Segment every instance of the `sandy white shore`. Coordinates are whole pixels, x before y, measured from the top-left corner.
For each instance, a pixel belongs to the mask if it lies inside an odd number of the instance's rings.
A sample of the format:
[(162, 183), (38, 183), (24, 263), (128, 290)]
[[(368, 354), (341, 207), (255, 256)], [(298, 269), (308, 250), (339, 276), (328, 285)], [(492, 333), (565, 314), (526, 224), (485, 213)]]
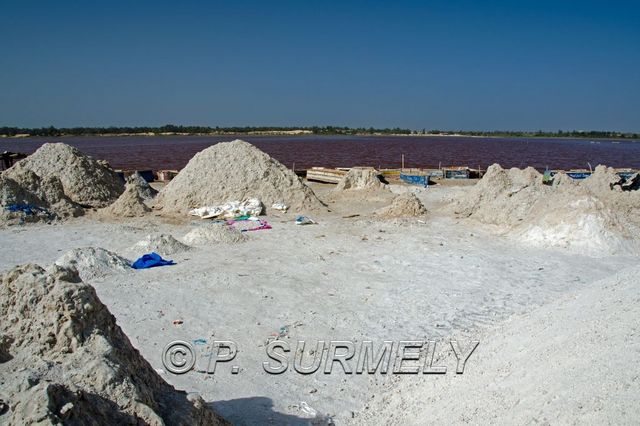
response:
[[(463, 188), (434, 188), (418, 191), (418, 196), (432, 213), (421, 219), (376, 220), (369, 214), (389, 201), (329, 204), (334, 211), (314, 215), (317, 225), (295, 226), (293, 214), (272, 214), (266, 217), (273, 229), (250, 233), (248, 243), (197, 248), (172, 256), (178, 265), (112, 275), (90, 282), (137, 349), (156, 368), (162, 370), (161, 351), (172, 339), (234, 340), (240, 349), (234, 363), (241, 367), (239, 374), (231, 374), (231, 365), (219, 365), (214, 376), (193, 372), (179, 376), (164, 372), (163, 377), (178, 388), (198, 393), (228, 420), (240, 424), (306, 424), (310, 420), (302, 402), (331, 417), (336, 424), (424, 424), (425, 419), (459, 423), (579, 423), (632, 423), (637, 417), (639, 378), (637, 337), (639, 289), (632, 284), (638, 270), (623, 272), (637, 261), (637, 257), (622, 255), (595, 258), (560, 250), (529, 247), (505, 237), (496, 237), (489, 227), (437, 214), (437, 207), (448, 192)], [(267, 338), (287, 326), (287, 341), (348, 340), (479, 340), (480, 344), (468, 362), (464, 375), (454, 375), (455, 359), (444, 343), (435, 356), (450, 372), (444, 375), (344, 375), (339, 369), (329, 376), (320, 372), (306, 376), (289, 371), (281, 375), (269, 375), (262, 369)], [(130, 247), (151, 233), (168, 233), (179, 239), (203, 222), (152, 217), (109, 222), (90, 217), (72, 220), (60, 225), (33, 225), (0, 229), (0, 269), (27, 262), (49, 265), (67, 250), (84, 246), (103, 247), (132, 259)], [(317, 184), (313, 189), (323, 199), (328, 188)]]

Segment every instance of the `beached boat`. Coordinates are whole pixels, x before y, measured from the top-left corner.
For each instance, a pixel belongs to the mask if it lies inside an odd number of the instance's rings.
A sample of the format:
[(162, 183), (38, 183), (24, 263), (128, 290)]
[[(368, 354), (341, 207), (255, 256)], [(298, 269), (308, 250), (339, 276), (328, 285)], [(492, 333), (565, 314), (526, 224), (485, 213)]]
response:
[[(583, 169), (572, 169), (568, 171), (560, 170), (545, 170), (543, 176), (543, 183), (550, 183), (553, 181), (553, 177), (558, 173), (562, 172), (573, 179), (580, 180), (588, 178), (593, 172), (589, 170)], [(627, 180), (633, 176), (638, 172), (632, 169), (614, 169), (615, 173), (619, 175), (623, 180)]]
[(425, 173), (426, 174), (408, 174), (400, 173), (400, 179), (404, 182), (411, 184), (423, 186), (428, 188), (429, 182), (429, 175)]
[(333, 183), (337, 184), (347, 173), (347, 171), (338, 169), (334, 169), (321, 167), (313, 167), (307, 170), (306, 175), (306, 179), (310, 181), (314, 181), (326, 183)]
[(629, 169), (615, 169), (616, 173), (621, 177), (626, 180), (632, 177), (638, 173), (638, 171), (637, 170)]
[(460, 167), (442, 167), (443, 173), (443, 177), (446, 179), (470, 179), (470, 169), (465, 166)]

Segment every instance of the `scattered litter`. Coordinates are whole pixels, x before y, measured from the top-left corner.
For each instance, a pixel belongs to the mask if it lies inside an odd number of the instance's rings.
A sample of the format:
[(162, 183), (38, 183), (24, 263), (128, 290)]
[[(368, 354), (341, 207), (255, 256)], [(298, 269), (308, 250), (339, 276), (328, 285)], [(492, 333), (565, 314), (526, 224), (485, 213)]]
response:
[(254, 218), (248, 218), (250, 219), (236, 220), (231, 220), (227, 221), (227, 225), (233, 226), (239, 223), (246, 222), (257, 222), (257, 226), (252, 227), (248, 228), (235, 228), (242, 232), (265, 230), (272, 229), (271, 225), (265, 220)]
[(286, 204), (282, 203), (274, 203), (272, 206), (273, 209), (287, 213), (285, 212), (288, 210), (288, 206)]
[(309, 218), (305, 216), (297, 216), (295, 220), (295, 224), (297, 225), (301, 225), (316, 224), (316, 222)]
[(173, 325), (179, 325), (183, 324), (183, 320), (175, 319), (177, 320), (174, 320), (172, 321)]
[(278, 340), (284, 338), (289, 338), (289, 330), (292, 328), (296, 328), (305, 325), (301, 321), (297, 321), (292, 324), (281, 326), (278, 331), (271, 332), (265, 343), (265, 345), (269, 344), (271, 341)]
[(281, 326), (279, 330), (278, 337), (282, 338), (284, 337), (288, 337), (288, 333), (289, 331), (287, 326)]
[(358, 217), (361, 215), (359, 214), (352, 214), (350, 215), (342, 216), (342, 218), (346, 218), (344, 219)]
[(193, 340), (194, 345), (206, 345), (207, 342), (206, 339), (200, 338)]
[(161, 375), (162, 375), (166, 373), (165, 370), (158, 368), (155, 369), (156, 373), (157, 373)]
[(320, 426), (321, 425), (327, 426), (331, 426), (335, 424), (331, 416), (323, 414), (318, 411), (310, 406), (303, 400), (300, 404), (300, 409), (303, 413), (311, 418), (311, 424)]
[(190, 210), (188, 214), (199, 217), (202, 219), (209, 219), (221, 217), (230, 218), (257, 216), (261, 214), (263, 210), (262, 202), (256, 198), (251, 198), (242, 202), (238, 201), (230, 201), (222, 205), (206, 206)]
[(156, 253), (152, 252), (144, 255), (138, 259), (132, 264), (132, 268), (137, 269), (144, 269), (161, 266), (170, 265), (175, 265), (175, 261), (174, 263), (173, 260), (166, 260)]

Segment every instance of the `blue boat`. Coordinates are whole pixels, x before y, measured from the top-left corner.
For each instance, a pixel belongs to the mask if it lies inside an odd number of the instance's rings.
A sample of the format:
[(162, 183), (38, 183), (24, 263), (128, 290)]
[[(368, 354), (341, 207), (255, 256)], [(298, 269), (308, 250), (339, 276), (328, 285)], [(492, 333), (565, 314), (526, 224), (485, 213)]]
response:
[[(580, 170), (570, 170), (563, 173), (565, 174), (573, 179), (580, 180), (585, 179), (592, 175), (592, 171)], [(555, 174), (563, 171), (553, 170), (545, 170), (543, 177), (543, 183), (551, 183)], [(620, 170), (615, 172), (619, 176), (625, 181), (635, 175), (638, 172), (631, 170)]]
[(406, 183), (428, 187), (429, 183), (429, 176), (427, 175), (414, 175), (404, 174), (400, 173), (400, 179)]

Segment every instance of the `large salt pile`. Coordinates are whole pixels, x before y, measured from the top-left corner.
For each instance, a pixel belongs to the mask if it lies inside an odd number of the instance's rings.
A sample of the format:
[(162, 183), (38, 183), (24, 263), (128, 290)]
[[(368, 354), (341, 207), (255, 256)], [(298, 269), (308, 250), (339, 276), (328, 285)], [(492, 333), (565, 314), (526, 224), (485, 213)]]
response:
[(318, 208), (323, 206), (311, 189), (302, 182), (296, 174), (271, 157), (249, 143), (239, 140), (235, 140), (231, 142), (219, 143), (196, 154), (169, 184), (161, 190), (157, 198), (157, 207), (161, 207), (166, 212), (175, 212), (186, 213), (192, 209), (204, 206), (221, 205), (229, 201), (242, 201), (252, 198), (258, 198), (266, 207), (276, 203), (284, 203), (294, 210), (299, 211)]
[(388, 190), (387, 186), (381, 182), (376, 172), (371, 169), (352, 168), (348, 172), (338, 183), (332, 192), (340, 192), (349, 190), (384, 191)]
[(122, 182), (115, 172), (99, 161), (85, 155), (77, 149), (62, 143), (45, 143), (31, 155), (17, 163), (2, 174), (12, 179), (19, 169), (30, 170), (43, 180), (54, 177), (60, 180), (64, 193), (70, 200), (83, 206), (94, 207), (104, 207), (116, 200), (123, 190)]
[(245, 234), (235, 228), (224, 223), (219, 224), (215, 224), (200, 226), (186, 234), (182, 240), (187, 244), (196, 246), (200, 246), (214, 244), (231, 244), (245, 242), (248, 238)]
[(74, 271), (54, 266), (50, 274), (37, 265), (17, 266), (0, 277), (0, 376), (2, 380), (2, 398), (7, 407), (0, 416), (0, 424), (84, 424), (209, 425), (226, 424), (197, 397), (189, 397), (166, 383), (132, 345), (111, 314), (98, 298), (93, 287), (80, 281)]
[(80, 206), (72, 201), (65, 195), (60, 179), (54, 175), (43, 178), (19, 164), (16, 164), (10, 169), (0, 174), (0, 221), (10, 223), (17, 220), (29, 221), (46, 220), (57, 218), (74, 217), (82, 215), (84, 211)]
[(599, 165), (590, 177), (581, 181), (575, 181), (563, 174), (555, 175), (553, 185), (543, 185), (540, 173), (530, 168), (523, 170), (516, 169), (506, 170), (497, 165), (492, 165), (479, 183), (452, 204), (456, 212), (483, 222), (502, 226), (520, 240), (544, 246), (557, 246), (575, 248), (592, 255), (636, 251), (640, 248), (640, 218), (638, 214), (640, 203), (640, 192), (628, 186), (623, 188), (622, 180), (613, 170)]
[(422, 203), (416, 196), (414, 193), (408, 192), (404, 192), (393, 199), (392, 204), (376, 211), (375, 214), (380, 217), (387, 218), (415, 217), (425, 215), (427, 210)]
[(80, 279), (86, 282), (115, 273), (120, 273), (132, 270), (128, 261), (115, 253), (102, 248), (84, 247), (70, 250), (54, 262), (57, 265), (69, 269), (74, 269), (78, 272)]
[(482, 179), (469, 191), (465, 193), (455, 202), (454, 207), (457, 213), (468, 216), (485, 223), (510, 226), (517, 225), (529, 217), (534, 206), (538, 200), (546, 197), (551, 191), (549, 187), (543, 184), (541, 174), (536, 170), (530, 167), (523, 170), (515, 168), (506, 170), (495, 164), (490, 166)]

